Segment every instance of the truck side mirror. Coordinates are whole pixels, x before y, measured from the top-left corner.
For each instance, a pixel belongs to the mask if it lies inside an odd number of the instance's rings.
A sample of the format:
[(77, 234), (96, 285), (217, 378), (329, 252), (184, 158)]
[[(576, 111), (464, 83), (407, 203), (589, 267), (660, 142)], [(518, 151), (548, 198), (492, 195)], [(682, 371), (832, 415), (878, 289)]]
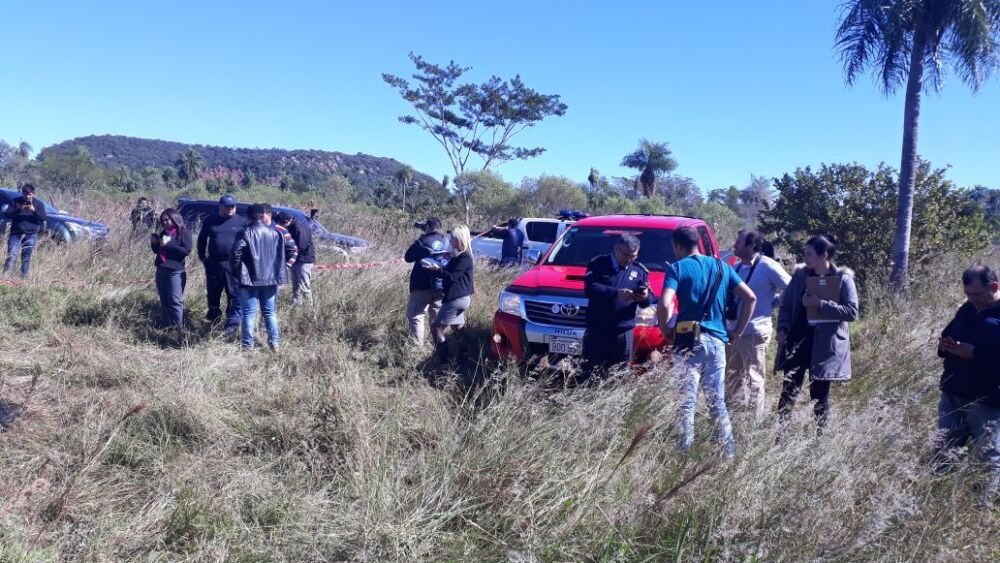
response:
[(542, 252), (537, 249), (529, 249), (526, 255), (526, 259), (529, 263), (533, 265), (537, 265), (541, 258)]

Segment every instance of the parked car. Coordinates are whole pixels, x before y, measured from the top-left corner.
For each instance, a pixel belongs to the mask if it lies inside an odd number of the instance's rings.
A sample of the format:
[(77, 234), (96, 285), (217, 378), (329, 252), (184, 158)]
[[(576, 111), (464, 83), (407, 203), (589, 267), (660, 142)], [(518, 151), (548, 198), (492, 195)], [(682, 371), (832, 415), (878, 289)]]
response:
[[(60, 210), (44, 199), (36, 196), (35, 201), (44, 205), (46, 213), (46, 228), (51, 237), (58, 242), (70, 242), (80, 240), (106, 240), (111, 232), (105, 224), (72, 216)], [(0, 233), (6, 233), (8, 227), (7, 221), (3, 218), (15, 199), (22, 196), (19, 191), (11, 189), (0, 189)]]
[[(544, 253), (575, 220), (570, 218), (521, 218), (518, 224), (518, 228), (525, 237), (521, 255), (525, 255), (532, 250)], [(502, 239), (488, 231), (477, 236), (472, 242), (473, 255), (478, 258), (489, 258), (497, 261), (501, 260)]]
[[(638, 260), (650, 270), (650, 288), (657, 299), (662, 290), (666, 269), (675, 259), (671, 243), (672, 231), (680, 227), (693, 227), (700, 235), (700, 251), (707, 255), (718, 257), (718, 246), (711, 228), (701, 219), (692, 217), (640, 215), (609, 215), (583, 219), (570, 226), (556, 243), (545, 253), (529, 251), (527, 260), (535, 265), (515, 279), (499, 296), (499, 305), (494, 317), (491, 351), (494, 357), (524, 360), (534, 357), (548, 356), (551, 364), (569, 356), (582, 354), (588, 302), (584, 292), (584, 277), (588, 263), (596, 256), (610, 253), (618, 235), (625, 233), (635, 234), (642, 241)], [(667, 344), (658, 330), (654, 306), (642, 308), (637, 311), (633, 345), (633, 359), (638, 362), (645, 361), (653, 351)]]
[[(332, 232), (328, 230), (315, 218), (311, 218), (305, 213), (299, 209), (280, 206), (272, 206), (275, 212), (282, 211), (292, 216), (299, 225), (308, 225), (312, 230), (314, 243), (318, 246), (350, 254), (357, 254), (365, 252), (370, 249), (370, 243), (365, 239)], [(197, 224), (210, 216), (218, 213), (219, 205), (217, 201), (182, 198), (178, 200), (178, 210), (190, 229), (196, 228)], [(251, 203), (237, 203), (237, 212), (244, 215)]]

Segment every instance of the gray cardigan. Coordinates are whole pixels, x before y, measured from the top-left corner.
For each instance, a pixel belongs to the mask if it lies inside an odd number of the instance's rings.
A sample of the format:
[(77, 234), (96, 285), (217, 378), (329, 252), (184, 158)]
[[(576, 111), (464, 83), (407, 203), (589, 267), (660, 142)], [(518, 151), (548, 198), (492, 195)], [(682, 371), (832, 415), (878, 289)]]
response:
[[(851, 355), (848, 323), (858, 319), (859, 308), (857, 292), (852, 270), (845, 268), (836, 268), (837, 273), (842, 277), (840, 296), (839, 301), (825, 300), (821, 302), (820, 311), (825, 316), (839, 319), (840, 323), (821, 323), (816, 325), (812, 349), (810, 375), (811, 380), (829, 381), (851, 380)], [(778, 319), (778, 331), (784, 331), (788, 334), (802, 306), (802, 299), (806, 288), (807, 268), (799, 267), (795, 272), (783, 296)]]

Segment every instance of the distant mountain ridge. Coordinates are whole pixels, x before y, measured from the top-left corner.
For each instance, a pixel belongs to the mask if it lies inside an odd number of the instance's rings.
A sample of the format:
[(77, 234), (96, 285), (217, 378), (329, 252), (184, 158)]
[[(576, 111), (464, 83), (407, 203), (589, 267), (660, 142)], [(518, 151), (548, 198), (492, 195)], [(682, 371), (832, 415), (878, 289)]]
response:
[[(394, 159), (363, 154), (350, 155), (333, 151), (244, 148), (233, 148), (113, 135), (92, 135), (69, 140), (47, 147), (40, 152), (39, 158), (43, 159), (52, 154), (71, 153), (79, 146), (85, 147), (93, 156), (95, 164), (110, 169), (126, 166), (137, 171), (150, 166), (160, 168), (174, 165), (180, 153), (193, 148), (205, 158), (205, 170), (221, 167), (253, 174), (262, 181), (275, 182), (287, 173), (299, 181), (316, 184), (333, 175), (345, 176), (354, 186), (371, 188), (383, 184), (397, 184), (396, 175), (403, 164)], [(437, 179), (416, 171), (413, 182), (439, 184)]]

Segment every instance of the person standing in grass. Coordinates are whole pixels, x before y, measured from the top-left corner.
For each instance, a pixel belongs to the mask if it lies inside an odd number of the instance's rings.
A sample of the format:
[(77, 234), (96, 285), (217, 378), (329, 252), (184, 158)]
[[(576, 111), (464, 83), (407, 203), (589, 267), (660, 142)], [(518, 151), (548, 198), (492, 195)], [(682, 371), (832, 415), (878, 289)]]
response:
[(227, 194), (219, 199), (218, 213), (206, 218), (202, 223), (197, 240), (197, 251), (199, 259), (204, 265), (206, 281), (206, 293), (208, 308), (206, 317), (209, 322), (214, 323), (222, 320), (221, 299), (224, 292), (226, 296), (226, 305), (223, 329), (227, 335), (234, 334), (240, 323), (242, 315), (239, 300), (239, 286), (236, 275), (231, 269), (231, 252), (237, 238), (247, 226), (247, 219), (236, 211), (237, 202), (233, 196)]
[(272, 351), (278, 352), (280, 340), (279, 327), (276, 313), (278, 286), (287, 282), (286, 268), (294, 264), (296, 257), (296, 249), (291, 237), (287, 238), (271, 225), (265, 223), (265, 217), (270, 221), (270, 215), (263, 204), (253, 204), (247, 210), (251, 222), (236, 240), (232, 252), (231, 267), (239, 279), (242, 311), (241, 331), (243, 349), (254, 348), (257, 308), (261, 309), (268, 335), (268, 342)]
[(130, 211), (130, 220), (132, 227), (132, 234), (142, 231), (144, 235), (145, 233), (152, 232), (155, 227), (155, 211), (147, 197), (140, 197), (137, 201), (136, 206)]
[(459, 226), (452, 230), (450, 242), (454, 255), (443, 268), (435, 262), (430, 267), (439, 271), (444, 283), (444, 294), (441, 308), (433, 322), (431, 328), (437, 351), (438, 361), (445, 362), (450, 357), (446, 335), (448, 326), (458, 330), (465, 326), (465, 314), (471, 304), (471, 297), (474, 293), (474, 263), (471, 251), (471, 235), (468, 226)]
[(938, 458), (944, 468), (948, 466), (943, 463), (971, 440), (991, 473), (985, 495), (992, 501), (1000, 491), (1000, 281), (996, 272), (988, 266), (979, 264), (967, 269), (962, 276), (963, 287), (967, 300), (958, 310), (954, 318), (944, 329), (937, 345), (938, 354), (943, 360), (944, 369), (940, 382), (941, 396), (938, 408), (938, 426), (940, 434), (937, 445)]
[(181, 215), (174, 209), (168, 208), (161, 213), (159, 221), (161, 228), (159, 233), (150, 235), (151, 250), (155, 253), (155, 262), (156, 268), (155, 281), (161, 305), (161, 321), (164, 326), (181, 330), (183, 326), (183, 294), (186, 283), (185, 261), (192, 248), (192, 238), (190, 232), (186, 229)]
[[(734, 457), (736, 448), (725, 398), (726, 342), (742, 337), (756, 302), (756, 296), (730, 266), (721, 260), (700, 254), (698, 233), (692, 227), (681, 227), (672, 231), (672, 247), (677, 260), (667, 269), (663, 288), (657, 311), (659, 326), (665, 338), (672, 338), (678, 366), (681, 400), (680, 420), (682, 429), (680, 448), (685, 453), (693, 445), (695, 413), (699, 388), (703, 390), (712, 420), (716, 427), (716, 437), (727, 460)], [(726, 295), (729, 291), (736, 292), (740, 300), (738, 319), (732, 332), (726, 330), (724, 314)], [(668, 324), (675, 311), (675, 296), (677, 304), (676, 330), (671, 331)]]
[(24, 278), (28, 276), (32, 257), (39, 235), (44, 232), (47, 218), (44, 204), (35, 200), (35, 189), (32, 184), (27, 183), (22, 186), (21, 192), (22, 196), (15, 199), (7, 210), (4, 217), (9, 226), (8, 253), (3, 272), (7, 274), (12, 271), (19, 255), (21, 260), (20, 277)]
[(443, 281), (439, 274), (440, 268), (431, 263), (446, 253), (449, 238), (441, 232), (442, 223), (438, 218), (430, 217), (423, 223), (414, 224), (424, 232), (421, 236), (414, 241), (404, 254), (404, 261), (414, 264), (409, 279), (409, 295), (406, 312), (410, 339), (419, 345), (423, 342), (425, 330), (425, 318), (429, 316), (432, 324), (442, 304), (443, 294)]
[(298, 253), (295, 263), (291, 269), (293, 304), (298, 305), (304, 300), (312, 306), (313, 300), (311, 288), (311, 277), (313, 266), (315, 262), (315, 252), (313, 244), (311, 227), (307, 224), (302, 224), (291, 215), (280, 211), (275, 216), (276, 222), (287, 230), (293, 239), (298, 249)]
[[(830, 408), (829, 395), (832, 382), (851, 380), (851, 349), (848, 323), (857, 320), (859, 311), (858, 296), (852, 270), (838, 267), (833, 262), (836, 252), (836, 240), (833, 236), (815, 235), (806, 242), (804, 253), (805, 266), (796, 270), (784, 294), (779, 314), (777, 338), (784, 351), (777, 364), (784, 373), (783, 386), (778, 405), (779, 416), (786, 418), (791, 411), (808, 370), (810, 381), (810, 397), (814, 402), (814, 413), (820, 428), (825, 424)], [(807, 290), (807, 278), (813, 276), (838, 276), (840, 280), (840, 294), (838, 300), (822, 299)], [(807, 308), (817, 308), (824, 321), (816, 322), (807, 320)]]
[[(741, 230), (737, 235), (733, 248), (734, 255), (741, 260), (735, 267), (736, 271), (757, 297), (756, 304), (746, 330), (741, 337), (732, 339), (727, 347), (726, 395), (730, 411), (737, 407), (752, 408), (757, 417), (762, 417), (766, 411), (765, 394), (767, 366), (767, 353), (772, 331), (772, 310), (778, 296), (788, 285), (791, 278), (781, 265), (765, 254), (765, 242), (760, 233), (750, 230)], [(730, 293), (726, 308), (727, 328), (735, 328), (739, 302), (734, 293)]]

